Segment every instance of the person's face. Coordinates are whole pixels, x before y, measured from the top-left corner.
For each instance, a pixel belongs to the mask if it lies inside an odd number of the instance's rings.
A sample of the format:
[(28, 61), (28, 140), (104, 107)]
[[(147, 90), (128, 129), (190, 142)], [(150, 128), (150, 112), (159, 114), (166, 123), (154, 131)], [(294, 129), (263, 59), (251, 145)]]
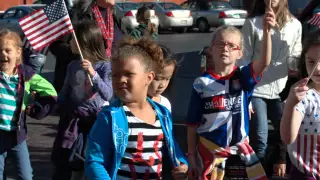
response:
[(115, 94), (124, 102), (133, 102), (139, 100), (141, 100), (147, 96), (147, 92), (149, 84), (151, 83), (154, 78), (155, 74), (153, 71), (149, 72), (146, 71), (145, 66), (138, 58), (134, 56), (124, 60), (116, 60), (112, 62), (112, 83)]
[(236, 60), (241, 58), (242, 56), (242, 52), (240, 46), (240, 42), (241, 38), (239, 34), (235, 33), (225, 32), (221, 32), (216, 35), (215, 39), (212, 43), (211, 47), (210, 48), (210, 53), (213, 59), (213, 64), (216, 65), (230, 65), (235, 64)]
[(320, 50), (320, 45), (315, 45), (311, 47), (310, 47), (306, 54), (305, 55), (305, 60), (307, 72), (309, 76), (312, 72), (313, 69), (316, 65), (316, 68), (311, 78), (311, 79), (314, 83), (319, 84), (320, 82), (320, 64), (318, 63), (317, 63), (320, 57), (319, 48)]
[(22, 51), (21, 48), (16, 45), (13, 40), (5, 39), (0, 41), (0, 71), (2, 71), (7, 74), (11, 74), (19, 61), (20, 61), (22, 55)]
[(165, 66), (161, 72), (162, 73), (157, 74), (155, 78), (151, 83), (148, 90), (148, 95), (152, 97), (157, 97), (163, 93), (166, 89), (168, 86), (172, 76), (175, 68), (175, 64), (170, 64), (166, 66)]
[(114, 6), (115, 2), (114, 0), (96, 0), (96, 2), (98, 6), (106, 8), (110, 6)]
[(271, 1), (271, 5), (272, 9), (274, 9), (278, 7), (279, 6), (279, 2), (282, 1), (286, 1), (284, 0), (264, 0), (264, 2), (267, 8), (268, 6), (270, 1)]

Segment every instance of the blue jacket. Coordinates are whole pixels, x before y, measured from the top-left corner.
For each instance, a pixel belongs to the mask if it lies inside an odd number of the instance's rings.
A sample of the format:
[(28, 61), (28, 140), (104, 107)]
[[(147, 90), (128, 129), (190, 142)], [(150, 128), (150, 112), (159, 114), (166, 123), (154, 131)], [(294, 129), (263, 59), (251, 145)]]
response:
[[(92, 129), (88, 138), (87, 145), (85, 168), (86, 177), (90, 180), (115, 180), (117, 175), (118, 170), (128, 142), (128, 121), (119, 99), (117, 99), (109, 106), (105, 106), (101, 111)], [(172, 121), (170, 112), (164, 107), (148, 98), (148, 100), (155, 110), (159, 118), (165, 139), (165, 148), (162, 149), (167, 152), (168, 156), (163, 156), (164, 158), (168, 157), (172, 163), (173, 168), (181, 164), (187, 164), (186, 158), (181, 151), (178, 145), (175, 141), (172, 132)]]

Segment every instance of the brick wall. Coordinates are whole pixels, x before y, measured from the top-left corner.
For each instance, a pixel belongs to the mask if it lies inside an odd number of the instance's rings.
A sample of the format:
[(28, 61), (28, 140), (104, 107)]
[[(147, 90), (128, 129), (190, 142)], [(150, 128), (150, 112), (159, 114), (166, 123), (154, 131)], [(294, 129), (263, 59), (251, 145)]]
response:
[(0, 9), (0, 11), (4, 11), (10, 7), (18, 5), (26, 4), (30, 4), (34, 1), (32, 0), (1, 0)]

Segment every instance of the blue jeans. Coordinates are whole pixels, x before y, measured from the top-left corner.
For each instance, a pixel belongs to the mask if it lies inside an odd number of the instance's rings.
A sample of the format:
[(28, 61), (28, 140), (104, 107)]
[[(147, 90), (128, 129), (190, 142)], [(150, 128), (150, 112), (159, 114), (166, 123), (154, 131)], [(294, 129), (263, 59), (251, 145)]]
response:
[[(279, 152), (282, 156), (286, 153), (284, 144), (282, 143), (280, 135), (280, 121), (282, 117), (283, 109), (283, 104), (280, 99), (267, 99), (255, 97), (252, 97), (252, 104), (254, 113), (250, 122), (250, 144), (252, 145), (253, 149), (258, 157), (262, 163), (264, 163), (265, 153), (267, 148), (268, 132), (268, 119), (270, 119), (274, 127), (275, 131), (275, 142), (271, 142), (276, 144), (276, 148), (277, 146)], [(278, 162), (278, 157), (276, 157)], [(285, 157), (283, 159), (285, 162)]]
[(0, 180), (4, 179), (3, 173), (4, 175), (5, 160), (7, 156), (8, 153), (12, 154), (13, 159), (12, 159), (16, 168), (17, 172), (17, 179), (20, 180), (32, 180), (33, 176), (33, 172), (30, 161), (29, 153), (26, 141), (24, 141), (20, 144), (17, 143), (16, 133), (15, 131), (11, 132), (0, 130)]
[(46, 61), (46, 56), (42, 54), (31, 54), (26, 60), (24, 63), (30, 67), (38, 74), (40, 74), (43, 67)]

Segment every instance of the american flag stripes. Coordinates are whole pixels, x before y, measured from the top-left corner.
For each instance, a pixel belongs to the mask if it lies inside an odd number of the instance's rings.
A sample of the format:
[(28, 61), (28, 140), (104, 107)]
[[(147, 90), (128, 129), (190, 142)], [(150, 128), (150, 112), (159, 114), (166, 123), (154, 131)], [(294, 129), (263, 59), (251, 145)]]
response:
[(30, 53), (35, 54), (39, 53), (45, 55), (45, 56), (47, 55), (49, 51), (49, 47), (47, 46), (43, 48), (36, 52), (37, 51), (34, 51), (30, 43), (25, 36), (23, 40), (23, 46), (22, 44), (23, 49), (29, 49)]
[(73, 28), (64, 0), (56, 0), (55, 2), (43, 8), (38, 10), (23, 18), (19, 20), (19, 23), (27, 39), (28, 39), (34, 50), (38, 51), (47, 46), (54, 41), (60, 37), (69, 33), (73, 31)]
[(316, 26), (320, 26), (320, 13), (318, 13), (314, 15), (308, 22), (310, 24)]

